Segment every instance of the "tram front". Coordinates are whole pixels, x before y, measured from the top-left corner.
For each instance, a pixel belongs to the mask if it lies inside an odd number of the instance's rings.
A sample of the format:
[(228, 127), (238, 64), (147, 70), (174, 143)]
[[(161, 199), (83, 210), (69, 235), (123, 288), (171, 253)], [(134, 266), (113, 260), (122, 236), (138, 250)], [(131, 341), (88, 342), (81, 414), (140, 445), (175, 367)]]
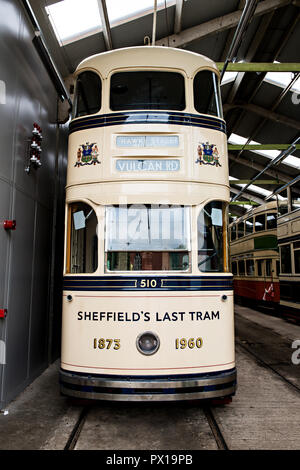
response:
[(104, 400), (160, 401), (228, 397), (234, 395), (236, 386), (232, 277), (228, 272), (227, 239), (227, 206), (229, 199), (228, 166), (225, 126), (221, 113), (218, 71), (214, 63), (205, 57), (186, 51), (157, 47), (140, 47), (113, 51), (91, 57), (80, 64), (76, 72), (75, 111), (70, 127), (66, 203), (65, 259), (61, 369), (60, 376), (62, 393), (71, 396)]

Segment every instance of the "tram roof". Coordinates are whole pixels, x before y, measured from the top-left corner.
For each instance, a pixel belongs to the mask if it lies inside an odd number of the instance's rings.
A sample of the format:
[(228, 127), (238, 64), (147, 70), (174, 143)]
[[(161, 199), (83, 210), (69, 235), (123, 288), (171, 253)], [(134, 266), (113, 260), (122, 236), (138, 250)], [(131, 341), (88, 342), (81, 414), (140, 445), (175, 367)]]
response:
[(261, 213), (263, 213), (271, 211), (273, 212), (277, 210), (277, 201), (271, 201), (263, 204), (257, 207), (255, 207), (250, 210), (245, 214), (235, 220), (229, 224), (229, 228), (230, 227), (235, 224), (236, 224)]
[[(294, 74), (281, 72), (276, 74), (249, 71), (245, 73), (232, 72), (224, 76), (221, 88), (223, 106), (229, 144), (271, 144), (271, 150), (229, 149), (229, 167), (231, 195), (235, 196), (247, 181), (252, 180), (281, 150), (276, 145), (290, 144), (298, 137), (300, 129), (299, 119), (300, 75), (295, 73), (296, 82), (290, 87)], [(51, 55), (61, 75), (67, 80), (85, 58), (110, 50), (103, 58), (122, 56), (128, 49), (145, 44), (145, 38), (152, 38), (153, 14), (153, 2), (149, 1), (142, 12), (132, 11), (134, 2), (107, 0), (72, 1), (68, 0), (29, 0)], [(216, 62), (224, 62), (231, 45), (246, 0), (211, 0), (207, 2), (196, 0), (167, 0), (158, 2), (156, 37), (156, 45), (170, 51), (170, 46), (178, 51), (178, 65), (185, 51), (198, 54), (206, 56)], [(239, 46), (236, 56), (236, 62), (299, 63), (300, 26), (300, 0), (259, 0), (255, 12)], [(299, 174), (300, 166), (300, 150), (296, 149), (290, 156), (268, 171), (239, 197), (240, 202), (252, 202), (265, 203), (265, 197)], [(67, 41), (59, 41), (51, 24), (51, 13), (46, 13), (45, 6), (68, 4), (74, 10), (76, 5), (83, 3), (88, 20), (93, 19), (96, 26), (83, 34), (80, 30), (86, 19), (80, 18), (75, 36)], [(108, 21), (101, 24), (101, 17), (96, 21), (88, 11), (88, 4), (108, 6)], [(230, 213), (240, 217), (251, 205), (230, 205)], [(117, 6), (127, 14), (116, 21), (110, 16), (111, 8)], [(61, 21), (63, 30), (70, 26), (72, 13)], [(300, 182), (293, 186), (300, 196)], [(140, 6), (145, 4), (144, 0), (136, 3)]]
[(100, 71), (103, 77), (106, 77), (112, 70), (133, 67), (143, 67), (168, 68), (182, 70), (186, 72), (187, 76), (192, 77), (196, 71), (202, 68), (208, 69), (212, 69), (219, 73), (219, 71), (215, 63), (207, 57), (193, 52), (174, 48), (168, 48), (156, 46), (143, 46), (139, 47), (134, 47), (118, 49), (94, 55), (82, 61), (77, 67), (76, 72), (84, 68), (93, 68)]

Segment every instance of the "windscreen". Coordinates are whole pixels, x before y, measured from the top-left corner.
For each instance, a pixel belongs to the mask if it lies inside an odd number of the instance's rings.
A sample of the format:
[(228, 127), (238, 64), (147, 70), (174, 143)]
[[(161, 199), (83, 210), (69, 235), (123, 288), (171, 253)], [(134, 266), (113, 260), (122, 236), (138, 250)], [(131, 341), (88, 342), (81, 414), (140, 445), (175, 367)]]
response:
[(123, 72), (115, 73), (111, 78), (110, 101), (110, 107), (112, 111), (127, 110), (149, 109), (164, 110), (175, 110), (180, 111), (185, 108), (185, 97), (184, 78), (181, 74), (173, 72), (145, 71), (134, 71), (130, 72)]

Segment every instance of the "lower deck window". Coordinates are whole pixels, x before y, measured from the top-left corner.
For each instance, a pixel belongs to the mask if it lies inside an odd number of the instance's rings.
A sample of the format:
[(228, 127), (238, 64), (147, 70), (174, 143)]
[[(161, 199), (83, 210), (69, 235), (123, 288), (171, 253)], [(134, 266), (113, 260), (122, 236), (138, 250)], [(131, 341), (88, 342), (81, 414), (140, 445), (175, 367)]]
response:
[(69, 205), (68, 210), (67, 243), (66, 273), (92, 273), (96, 271), (98, 264), (98, 248), (97, 225), (97, 218), (93, 209), (88, 205), (82, 202), (77, 202)]
[(290, 244), (286, 244), (288, 245), (282, 245), (280, 248), (280, 253), (281, 269), (281, 273), (287, 274), (292, 272), (291, 265), (291, 248)]
[(240, 260), (239, 262), (238, 260), (238, 265), (239, 275), (245, 275), (245, 269), (244, 260)]
[(111, 271), (133, 271), (158, 270), (185, 271), (189, 269), (190, 261), (190, 208), (185, 206), (132, 205), (128, 206), (110, 206), (106, 208), (105, 244), (106, 258), (106, 270)]
[(226, 207), (225, 203), (218, 201), (212, 201), (205, 205), (198, 215), (197, 225), (198, 237), (198, 267), (201, 272), (223, 272), (228, 270), (227, 265), (227, 237), (225, 207)]
[(246, 271), (248, 276), (250, 276), (254, 275), (254, 260), (246, 260)]

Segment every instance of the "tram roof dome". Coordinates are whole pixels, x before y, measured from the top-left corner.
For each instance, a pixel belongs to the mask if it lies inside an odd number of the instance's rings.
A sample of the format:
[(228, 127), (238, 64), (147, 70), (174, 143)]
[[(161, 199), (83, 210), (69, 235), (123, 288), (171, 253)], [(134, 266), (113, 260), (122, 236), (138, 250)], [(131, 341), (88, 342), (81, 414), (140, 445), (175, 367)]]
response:
[(147, 67), (152, 66), (156, 68), (177, 68), (185, 71), (188, 76), (193, 76), (199, 68), (211, 69), (219, 73), (218, 69), (215, 63), (206, 56), (189, 51), (167, 47), (155, 46), (141, 46), (139, 47), (134, 47), (117, 49), (94, 55), (83, 60), (77, 67), (76, 72), (86, 68), (93, 68), (99, 70), (103, 77), (108, 75), (111, 70), (116, 69), (132, 67)]

